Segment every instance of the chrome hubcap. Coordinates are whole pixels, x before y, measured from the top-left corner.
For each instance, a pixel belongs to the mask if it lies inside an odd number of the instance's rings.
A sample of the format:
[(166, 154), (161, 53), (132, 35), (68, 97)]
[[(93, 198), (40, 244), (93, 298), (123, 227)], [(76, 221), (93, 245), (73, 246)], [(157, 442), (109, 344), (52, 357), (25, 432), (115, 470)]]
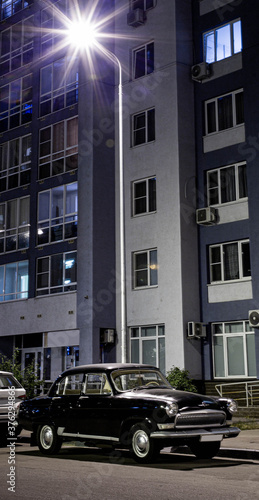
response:
[(47, 426), (43, 428), (41, 432), (41, 438), (42, 446), (45, 448), (49, 448), (51, 445), (53, 441), (53, 433), (51, 428)]
[(139, 430), (134, 434), (133, 439), (133, 450), (137, 456), (143, 457), (148, 453), (150, 446), (149, 442), (149, 438), (145, 431), (141, 430)]

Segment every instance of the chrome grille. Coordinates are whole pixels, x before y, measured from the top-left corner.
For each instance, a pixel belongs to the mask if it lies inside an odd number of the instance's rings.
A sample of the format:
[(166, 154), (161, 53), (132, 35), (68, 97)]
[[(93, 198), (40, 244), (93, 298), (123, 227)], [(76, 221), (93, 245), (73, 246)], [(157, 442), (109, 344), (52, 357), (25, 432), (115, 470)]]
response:
[(189, 428), (204, 427), (202, 428), (211, 427), (217, 427), (225, 424), (226, 420), (226, 416), (224, 412), (220, 411), (206, 410), (199, 410), (195, 412), (187, 412), (179, 413), (176, 417), (175, 424), (175, 428)]

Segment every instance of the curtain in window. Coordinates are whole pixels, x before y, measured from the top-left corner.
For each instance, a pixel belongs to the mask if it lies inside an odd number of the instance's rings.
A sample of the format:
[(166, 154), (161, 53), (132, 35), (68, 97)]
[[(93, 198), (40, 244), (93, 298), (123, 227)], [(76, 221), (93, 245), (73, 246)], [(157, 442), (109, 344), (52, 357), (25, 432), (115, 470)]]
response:
[(224, 280), (231, 280), (238, 279), (240, 278), (239, 273), (238, 251), (238, 247), (237, 243), (234, 243), (226, 245), (223, 246), (224, 258)]
[(232, 94), (230, 94), (225, 96), (218, 98), (217, 103), (218, 101), (218, 123), (219, 131), (227, 129), (233, 127), (233, 122), (232, 101)]
[[(59, 152), (61, 152), (62, 157), (64, 153), (64, 122), (56, 123), (53, 127), (53, 144), (52, 148), (53, 154)], [(54, 159), (60, 156), (60, 153), (58, 156), (54, 154)]]
[(235, 168), (233, 165), (232, 167), (221, 169), (220, 173), (221, 189), (221, 203), (231, 202), (236, 200), (236, 196), (235, 175)]
[(247, 183), (246, 168), (246, 164), (245, 164), (238, 166), (238, 171), (239, 189), (239, 198), (242, 198), (247, 197)]
[(78, 144), (78, 119), (77, 117), (67, 121), (67, 148), (70, 148)]

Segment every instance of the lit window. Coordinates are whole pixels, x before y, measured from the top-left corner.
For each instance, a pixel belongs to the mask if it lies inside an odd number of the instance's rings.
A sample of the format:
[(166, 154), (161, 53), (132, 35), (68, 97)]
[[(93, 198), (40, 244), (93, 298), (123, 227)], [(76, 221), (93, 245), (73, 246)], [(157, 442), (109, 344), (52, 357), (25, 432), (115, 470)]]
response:
[(29, 281), (28, 270), (28, 260), (25, 261), (15, 262), (1, 266), (0, 267), (0, 301), (4, 301), (22, 299), (28, 299), (28, 285)]
[(210, 267), (210, 283), (228, 282), (229, 281), (246, 279), (251, 277), (250, 254), (250, 249), (249, 240), (243, 240), (241, 241), (231, 242), (223, 244), (211, 245), (209, 249)]
[(240, 20), (236, 20), (232, 22), (214, 29), (208, 32), (204, 33), (203, 37), (204, 49), (204, 60), (208, 63), (213, 63), (232, 56), (233, 55), (242, 51), (242, 43), (241, 22)]
[(211, 170), (207, 172), (207, 193), (208, 205), (228, 203), (242, 199), (247, 197), (246, 163), (242, 163)]
[(32, 4), (33, 0), (2, 0), (0, 9), (1, 11), (1, 20), (5, 19), (11, 16), (17, 12), (27, 7)]
[(158, 282), (157, 274), (157, 252), (156, 248), (151, 250), (137, 252), (133, 254), (133, 267), (134, 287), (135, 289), (139, 288), (156, 286)]
[(5, 86), (0, 88), (0, 132), (3, 132), (29, 122), (32, 120), (32, 76), (31, 74), (16, 80)]
[(37, 242), (39, 246), (47, 243), (52, 243), (77, 237), (77, 221), (78, 205), (77, 182), (59, 186), (46, 191), (40, 192), (38, 195), (38, 231)]
[(14, 199), (0, 204), (0, 253), (15, 251), (24, 249), (29, 247), (30, 223), (30, 196), (27, 197)]
[(57, 293), (62, 293), (76, 290), (77, 286), (76, 280), (77, 278), (77, 252), (68, 252), (70, 253), (59, 254), (55, 254), (51, 256), (44, 257), (37, 259), (37, 279), (36, 296)]

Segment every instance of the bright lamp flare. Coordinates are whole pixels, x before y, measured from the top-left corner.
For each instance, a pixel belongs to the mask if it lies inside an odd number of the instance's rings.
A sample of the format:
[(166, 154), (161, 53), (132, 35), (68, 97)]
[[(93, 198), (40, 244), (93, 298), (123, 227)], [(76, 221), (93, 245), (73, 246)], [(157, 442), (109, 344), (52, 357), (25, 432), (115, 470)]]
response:
[(89, 48), (95, 43), (97, 34), (95, 28), (91, 24), (86, 22), (81, 21), (76, 23), (72, 23), (68, 30), (68, 36), (70, 43), (74, 45), (78, 48)]

